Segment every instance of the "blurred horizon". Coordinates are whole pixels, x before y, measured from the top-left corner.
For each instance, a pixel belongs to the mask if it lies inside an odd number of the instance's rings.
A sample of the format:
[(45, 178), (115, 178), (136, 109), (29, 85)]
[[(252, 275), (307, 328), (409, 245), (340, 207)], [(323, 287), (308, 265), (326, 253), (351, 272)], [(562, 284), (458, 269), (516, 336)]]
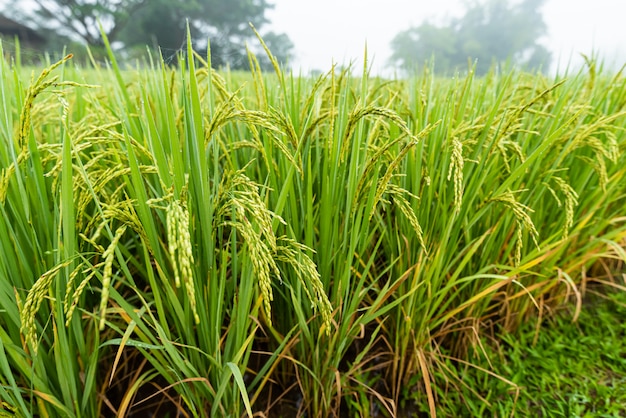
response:
[[(349, 0), (256, 0), (252, 2), (229, 0), (222, 3), (206, 0), (155, 0), (147, 1), (129, 0), (129, 4), (148, 4), (156, 15), (144, 16), (144, 22), (150, 22), (149, 30), (160, 31), (158, 35), (145, 36), (146, 25), (129, 24), (140, 29), (120, 31), (125, 39), (136, 42), (135, 47), (143, 39), (150, 39), (153, 47), (158, 44), (166, 60), (175, 60), (176, 55), (186, 44), (169, 36), (166, 43), (156, 41), (164, 32), (168, 37), (173, 21), (178, 26), (174, 31), (185, 33), (179, 22), (185, 19), (197, 19), (193, 44), (202, 50), (209, 33), (213, 49), (221, 47), (222, 59), (218, 64), (233, 62), (236, 55), (239, 63), (246, 61), (243, 43), (253, 42), (253, 50), (260, 58), (264, 69), (272, 68), (247, 24), (235, 30), (238, 35), (229, 44), (216, 44), (221, 38), (219, 30), (211, 32), (211, 24), (219, 28), (219, 19), (232, 19), (232, 15), (222, 10), (215, 11), (215, 5), (241, 13), (244, 7), (261, 9), (249, 13), (271, 50), (296, 73), (326, 72), (334, 64), (344, 67), (350, 65), (359, 72), (362, 67), (366, 48), (369, 68), (373, 74), (390, 76), (402, 71), (400, 67), (391, 63), (392, 55), (398, 53), (391, 44), (395, 37), (401, 33), (429, 24), (436, 28), (429, 33), (436, 39), (445, 33), (438, 30), (462, 18), (471, 7), (480, 4), (523, 4), (529, 0), (446, 0), (422, 2), (407, 0), (388, 0), (383, 3), (372, 0), (353, 1)], [(537, 8), (539, 17), (526, 18), (523, 25), (506, 32), (521, 33), (535, 31), (536, 44), (547, 51), (549, 66), (541, 67), (544, 72), (562, 72), (565, 68), (575, 69), (584, 64), (583, 54), (597, 58), (610, 69), (617, 70), (626, 63), (626, 33), (621, 28), (621, 19), (626, 13), (626, 2), (619, 0), (574, 1), (562, 0), (530, 0), (534, 4), (544, 3)], [(14, 16), (33, 14), (30, 9), (42, 3), (65, 5), (56, 7), (76, 7), (71, 5), (92, 3), (85, 0), (63, 2), (57, 1), (37, 3), (32, 0), (0, 0), (1, 14), (28, 26), (44, 24), (45, 20), (23, 22)], [(491, 34), (472, 38), (483, 50), (501, 48), (498, 42), (505, 43), (504, 35), (495, 42), (492, 22)], [(421, 50), (421, 55), (411, 50), (404, 50), (404, 56), (412, 53), (421, 60), (429, 56), (428, 51), (451, 45), (449, 41), (433, 42)], [(202, 13), (192, 12), (192, 5), (204, 3), (209, 6)], [(467, 54), (462, 43), (455, 45), (457, 56)], [(21, 52), (35, 56), (37, 51), (24, 45)], [(80, 41), (76, 36), (62, 38), (56, 43)], [(523, 48), (518, 48), (518, 54), (529, 53), (530, 44)], [(33, 27), (43, 38), (48, 38), (49, 33)], [(92, 15), (87, 26), (96, 26)], [(11, 38), (4, 37), (4, 42), (11, 46)], [(482, 63), (488, 62), (489, 56), (482, 55)], [(474, 27), (473, 35), (484, 29)], [(162, 18), (169, 20), (170, 26), (166, 26), (168, 22), (158, 22)], [(437, 57), (434, 64), (446, 62)], [(474, 58), (481, 56), (475, 47)], [(544, 27), (539, 29), (534, 26), (536, 22)], [(124, 51), (132, 51), (124, 44)]]
[[(475, 4), (471, 1), (461, 0), (446, 0), (418, 2), (410, 0), (386, 0), (382, 8), (380, 2), (372, 0), (363, 0), (357, 3), (350, 0), (320, 0), (308, 3), (304, 0), (273, 0), (274, 8), (269, 10), (270, 26), (273, 30), (287, 33), (295, 45), (295, 56), (291, 63), (294, 71), (328, 70), (332, 64), (346, 65), (353, 61), (355, 68), (362, 68), (364, 51), (367, 45), (368, 60), (373, 73), (390, 75), (394, 73), (387, 62), (391, 54), (390, 42), (397, 33), (427, 21), (436, 25), (445, 23), (450, 19), (462, 16), (466, 5)], [(570, 65), (575, 68), (585, 64), (582, 54), (595, 56), (612, 69), (619, 69), (626, 61), (626, 31), (622, 30), (622, 20), (626, 13), (626, 2), (619, 0), (596, 0), (592, 2), (579, 0), (546, 0), (541, 9), (549, 33), (540, 42), (552, 52), (551, 73)]]

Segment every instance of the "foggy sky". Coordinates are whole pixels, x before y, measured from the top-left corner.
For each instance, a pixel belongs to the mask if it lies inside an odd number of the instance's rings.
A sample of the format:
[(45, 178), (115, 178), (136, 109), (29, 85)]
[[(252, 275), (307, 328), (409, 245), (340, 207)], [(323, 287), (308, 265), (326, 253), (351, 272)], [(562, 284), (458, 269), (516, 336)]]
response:
[[(295, 44), (296, 59), (291, 64), (295, 70), (301, 69), (305, 72), (312, 69), (327, 71), (332, 63), (361, 65), (366, 43), (373, 70), (378, 73), (389, 71), (387, 61), (390, 55), (390, 41), (399, 32), (419, 24), (427, 19), (432, 23), (442, 22), (446, 18), (460, 16), (463, 11), (463, 0), (273, 0), (275, 7), (269, 14), (272, 30), (286, 33)], [(623, 28), (626, 14), (626, 0), (546, 0), (543, 10), (544, 19), (548, 26), (548, 37), (541, 42), (553, 52), (553, 67), (564, 66), (570, 61), (575, 65), (581, 62), (580, 53), (591, 54), (592, 50), (599, 51), (608, 63), (623, 64), (626, 59), (626, 32)]]

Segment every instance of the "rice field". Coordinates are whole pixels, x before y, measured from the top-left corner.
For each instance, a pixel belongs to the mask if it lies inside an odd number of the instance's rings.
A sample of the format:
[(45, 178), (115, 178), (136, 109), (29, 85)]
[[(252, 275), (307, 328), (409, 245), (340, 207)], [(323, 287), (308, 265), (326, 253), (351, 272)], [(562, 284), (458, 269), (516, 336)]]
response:
[(172, 69), (156, 58), (133, 68), (120, 68), (111, 52), (109, 65), (82, 66), (69, 57), (32, 71), (4, 58), (0, 64), (0, 416), (82, 417), (137, 416), (406, 416), (412, 413), (435, 414), (443, 396), (465, 387), (460, 370), (467, 367), (509, 386), (508, 396), (515, 401), (524, 389), (484, 365), (483, 337), (510, 339), (523, 323), (540, 324), (564, 303), (574, 307), (571, 320), (577, 319), (587, 287), (593, 282), (625, 288), (620, 276), (626, 256), (626, 159), (626, 78), (605, 72), (594, 60), (583, 70), (556, 77), (497, 68), (481, 79), (469, 73), (441, 79), (428, 70), (407, 79), (382, 80), (362, 71), (332, 69), (318, 77), (297, 76), (276, 66), (273, 74), (262, 73), (253, 54), (250, 73), (216, 72), (203, 56), (189, 53)]

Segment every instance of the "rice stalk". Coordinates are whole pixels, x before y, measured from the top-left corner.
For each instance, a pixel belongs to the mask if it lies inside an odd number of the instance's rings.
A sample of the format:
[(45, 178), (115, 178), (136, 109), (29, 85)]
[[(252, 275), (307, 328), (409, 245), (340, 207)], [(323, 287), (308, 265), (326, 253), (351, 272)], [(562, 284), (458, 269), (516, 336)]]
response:
[(279, 240), (280, 245), (277, 245), (275, 253), (276, 260), (286, 263), (292, 266), (298, 279), (302, 283), (303, 289), (312, 306), (314, 313), (318, 312), (322, 317), (326, 335), (330, 336), (333, 307), (325, 291), (316, 265), (306, 253), (312, 250), (306, 246), (286, 237), (280, 237)]
[(21, 325), (20, 330), (25, 339), (26, 343), (34, 354), (37, 354), (38, 347), (37, 340), (37, 326), (35, 322), (35, 318), (44, 299), (48, 296), (52, 282), (62, 269), (70, 265), (73, 261), (71, 260), (57, 265), (40, 276), (29, 291), (25, 302), (20, 312), (20, 319)]
[(113, 238), (110, 244), (102, 255), (104, 262), (101, 282), (102, 282), (101, 298), (99, 310), (100, 314), (99, 328), (102, 332), (106, 324), (106, 310), (108, 303), (110, 289), (112, 276), (113, 276), (112, 269), (116, 249), (121, 238), (126, 230), (126, 225), (122, 225), (117, 229)]
[(453, 204), (457, 215), (460, 212), (463, 194), (463, 168), (464, 164), (463, 149), (463, 143), (456, 138), (453, 138), (452, 143), (452, 152), (447, 179), (449, 182), (454, 175), (453, 185), (454, 183), (454, 200)]
[(271, 212), (262, 201), (258, 191), (258, 185), (251, 181), (244, 173), (240, 171), (226, 176), (221, 185), (218, 193), (217, 216), (223, 220), (217, 226), (228, 226), (234, 228), (241, 234), (248, 249), (252, 266), (257, 277), (263, 300), (264, 311), (269, 322), (271, 325), (271, 303), (273, 296), (271, 275), (273, 274), (280, 280), (281, 274), (272, 255), (276, 250), (276, 238), (273, 231), (272, 222), (276, 215)]
[(408, 153), (414, 146), (418, 144), (421, 138), (425, 137), (439, 125), (440, 121), (439, 122), (429, 125), (421, 131), (415, 136), (411, 136), (411, 140), (403, 147), (387, 168), (385, 173), (378, 183), (374, 199), (374, 203), (372, 211), (370, 213), (370, 220), (374, 214), (374, 210), (379, 201), (380, 202), (383, 195), (387, 189), (389, 181), (394, 177), (394, 173)]
[(81, 271), (84, 264), (79, 264), (71, 274), (67, 286), (66, 296), (64, 300), (64, 311), (66, 315), (66, 327), (69, 327), (75, 310), (78, 305), (80, 297), (91, 280), (97, 273), (99, 268), (105, 265), (103, 262), (82, 270), (82, 274), (86, 274), (79, 284), (72, 293), (73, 281)]
[(539, 234), (529, 214), (533, 212), (533, 210), (527, 206), (519, 202), (515, 197), (515, 193), (519, 193), (523, 191), (519, 191), (513, 192), (509, 190), (500, 195), (491, 198), (490, 200), (496, 202), (501, 202), (512, 211), (516, 221), (516, 241), (514, 263), (515, 261), (515, 266), (519, 266), (521, 262), (521, 254), (523, 246), (523, 231), (524, 229), (528, 231), (536, 247), (539, 248), (538, 240)]
[(413, 229), (422, 249), (426, 252), (427, 248), (423, 235), (423, 230), (415, 213), (405, 196), (409, 196), (417, 200), (419, 198), (406, 190), (393, 184), (389, 184), (386, 193), (391, 196), (395, 205), (399, 208), (401, 213), (406, 217)]
[[(574, 212), (575, 208), (579, 203), (579, 198), (578, 193), (574, 190), (572, 186), (561, 177), (555, 176), (552, 179), (556, 184), (561, 193), (564, 195), (565, 217), (561, 239), (564, 240), (568, 238), (569, 232), (574, 225)], [(553, 188), (546, 184), (547, 187), (557, 202), (558, 208), (563, 206), (562, 200), (561, 202)]]
[(166, 222), (167, 226), (168, 245), (170, 260), (174, 271), (175, 285), (178, 289), (181, 284), (181, 275), (196, 324), (200, 322), (200, 318), (197, 311), (195, 289), (192, 266), (194, 263), (190, 231), (190, 227), (189, 212), (180, 201), (174, 200), (168, 205)]

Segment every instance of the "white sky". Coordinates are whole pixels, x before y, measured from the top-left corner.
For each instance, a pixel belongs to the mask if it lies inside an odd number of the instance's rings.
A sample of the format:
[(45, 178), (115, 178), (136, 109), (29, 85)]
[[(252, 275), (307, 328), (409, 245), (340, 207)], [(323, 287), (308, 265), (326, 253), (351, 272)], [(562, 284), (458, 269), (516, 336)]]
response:
[[(333, 63), (362, 65), (363, 51), (367, 41), (368, 56), (375, 72), (383, 72), (390, 54), (390, 42), (398, 32), (419, 24), (426, 19), (436, 22), (451, 16), (459, 16), (463, 11), (464, 0), (273, 0), (274, 8), (268, 15), (272, 23), (269, 29), (287, 34), (295, 45), (296, 60), (291, 64), (294, 69), (328, 71)], [(548, 37), (543, 42), (553, 53), (553, 66), (559, 60), (565, 65), (571, 58), (574, 63), (580, 63), (579, 53), (591, 54), (592, 49), (606, 57), (607, 63), (621, 66), (626, 60), (626, 0), (546, 0), (543, 10), (544, 19), (548, 26)]]

